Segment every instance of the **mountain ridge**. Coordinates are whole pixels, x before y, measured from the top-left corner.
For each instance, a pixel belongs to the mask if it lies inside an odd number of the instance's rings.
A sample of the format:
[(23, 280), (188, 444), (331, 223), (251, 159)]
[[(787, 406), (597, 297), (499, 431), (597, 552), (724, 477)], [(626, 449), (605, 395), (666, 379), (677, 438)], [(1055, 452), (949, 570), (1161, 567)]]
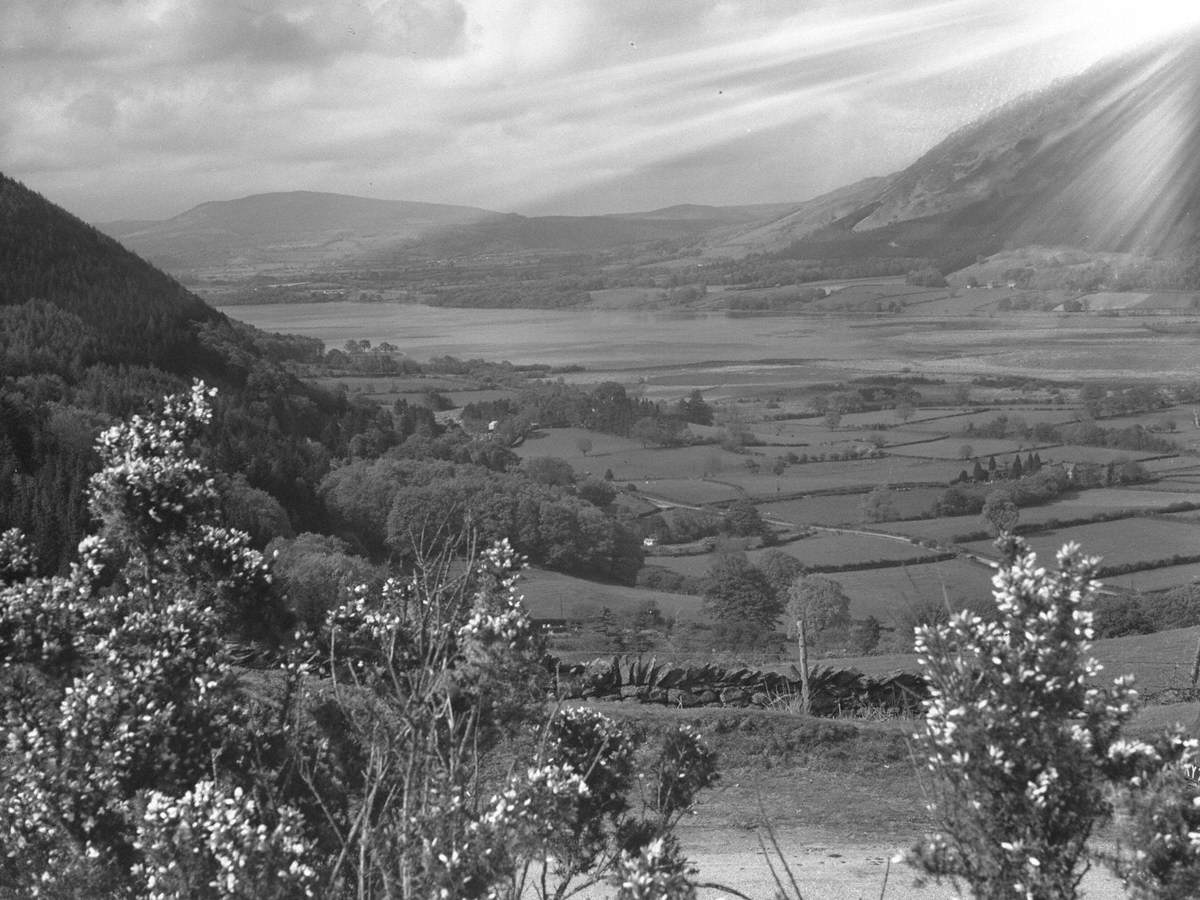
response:
[(955, 131), (899, 172), (864, 179), (801, 202), (724, 206), (684, 203), (652, 210), (594, 216), (529, 216), (461, 206), (380, 200), (310, 191), (281, 192), (202, 204), (161, 223), (109, 223), (107, 229), (140, 254), (171, 271), (243, 275), (456, 260), (525, 262), (539, 254), (622, 254), (633, 264), (677, 258), (781, 254), (793, 258), (825, 259), (896, 256), (931, 259), (944, 270), (968, 265), (975, 257), (1024, 246), (1061, 246), (1100, 252), (1127, 252), (1149, 257), (1194, 254), (1200, 242), (1200, 122), (1193, 99), (1200, 95), (1200, 34), (1101, 62), (1080, 74), (1011, 101)]

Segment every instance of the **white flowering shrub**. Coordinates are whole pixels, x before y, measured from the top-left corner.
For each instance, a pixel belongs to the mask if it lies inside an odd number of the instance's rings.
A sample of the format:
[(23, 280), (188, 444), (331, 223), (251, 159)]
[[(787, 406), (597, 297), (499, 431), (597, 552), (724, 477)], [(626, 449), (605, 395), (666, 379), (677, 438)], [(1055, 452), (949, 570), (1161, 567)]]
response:
[(211, 421), (213, 390), (197, 380), (188, 394), (165, 397), (161, 413), (152, 417), (136, 416), (101, 433), (97, 444), (103, 467), (90, 480), (88, 507), (100, 525), (96, 534), (85, 539), (80, 546), (81, 564), (97, 585), (156, 584), (166, 590), (179, 589), (203, 593), (202, 604), (213, 608), (221, 618), (222, 631), (260, 636), (278, 625), (278, 614), (269, 601), (268, 568), (260, 553), (250, 547), (248, 534), (221, 526), (215, 482), (190, 449), (203, 429)]
[(615, 900), (694, 900), (696, 893), (695, 887), (670, 850), (665, 839), (658, 838), (635, 853), (623, 852), (610, 882), (616, 889)]
[(145, 551), (163, 545), (167, 537), (187, 532), (196, 522), (209, 516), (217, 495), (214, 483), (198, 460), (194, 459), (189, 448), (212, 418), (211, 401), (217, 392), (197, 380), (188, 394), (166, 397), (161, 414), (151, 418), (136, 416), (101, 433), (97, 446), (103, 467), (91, 480), (88, 508), (101, 523), (102, 533), (133, 550)]
[[(320, 840), (331, 861), (322, 893), (333, 896), (363, 883), (382, 896), (473, 898), (562, 897), (608, 878), (627, 856), (635, 859), (654, 839), (663, 839), (655, 858), (660, 876), (686, 882), (686, 868), (670, 831), (700, 790), (716, 781), (715, 758), (695, 732), (682, 730), (639, 767), (638, 744), (627, 730), (596, 711), (574, 707), (547, 714), (547, 689), (541, 644), (515, 591), (522, 562), (503, 541), (480, 554), (467, 574), (452, 578), (445, 563), (430, 559), (412, 578), (391, 580), (375, 592), (363, 590), (330, 614), (322, 634), (313, 636), (296, 697), (317, 728), (296, 737), (294, 766), (317, 804), (335, 824)], [(530, 761), (496, 783), (480, 774), (498, 768), (497, 757)], [(631, 803), (642, 781), (638, 772), (656, 775), (640, 810)], [(380, 795), (393, 798), (389, 805), (371, 802)]]
[(917, 756), (927, 764), (932, 812), (939, 828), (914, 849), (913, 861), (931, 875), (964, 880), (976, 897), (1054, 900), (1076, 897), (1078, 884), (1089, 863), (1087, 843), (1095, 827), (1113, 817), (1112, 784), (1141, 789), (1170, 758), (1178, 759), (1185, 747), (1172, 750), (1121, 740), (1121, 730), (1133, 714), (1136, 695), (1127, 679), (1117, 679), (1108, 689), (1092, 683), (1100, 668), (1089, 655), (1092, 632), (1088, 604), (1097, 586), (1092, 579), (1099, 560), (1084, 558), (1073, 544), (1062, 548), (1053, 572), (1038, 566), (1034, 554), (1018, 539), (1007, 535), (999, 541), (1005, 560), (993, 580), (999, 619), (990, 623), (966, 611), (941, 624), (917, 629), (917, 654), (930, 686), (924, 729), (917, 736)]
[(1121, 750), (1138, 770), (1131, 778), (1131, 787), (1121, 792), (1125, 814), (1123, 831), (1112, 865), (1135, 900), (1186, 900), (1200, 896), (1200, 786), (1196, 779), (1196, 742), (1173, 733), (1155, 742)]
[(0, 585), (5, 585), (30, 578), (35, 574), (35, 564), (32, 548), (19, 529), (11, 528), (0, 533)]
[[(381, 897), (494, 898), (559, 897), (617, 875), (644, 896), (661, 884), (671, 897), (689, 897), (689, 873), (670, 829), (716, 775), (714, 757), (696, 733), (682, 729), (644, 760), (628, 731), (590, 710), (551, 711), (541, 643), (515, 591), (522, 562), (504, 541), (466, 562), (450, 553), (417, 559), (413, 572), (355, 592), (313, 634), (301, 634), (279, 670), (250, 678), (233, 667), (224, 646), (230, 637), (244, 638), (266, 614), (269, 572), (244, 535), (221, 527), (212, 480), (187, 449), (210, 416), (211, 392), (198, 383), (188, 395), (167, 399), (161, 414), (113, 427), (100, 439), (103, 467), (90, 484), (89, 503), (99, 525), (79, 546), (79, 560), (65, 577), (34, 579), (22, 538), (7, 532), (0, 540), (0, 896), (198, 898)], [(641, 808), (630, 802), (641, 784)]]
[(303, 823), (297, 810), (285, 807), (273, 815), (266, 815), (255, 800), (238, 787), (231, 789), (210, 781), (202, 781), (178, 798), (150, 791), (138, 828), (135, 846), (141, 856), (133, 871), (145, 888), (145, 900), (172, 900), (185, 897), (197, 900), (287, 900), (314, 896), (316, 872), (306, 861), (313, 848), (304, 836)]
[(199, 384), (187, 397), (168, 398), (161, 416), (111, 428), (101, 439), (102, 470), (90, 482), (89, 506), (100, 519), (99, 532), (80, 543), (80, 560), (66, 576), (13, 582), (0, 591), (0, 683), (2, 703), (0, 770), (5, 786), (0, 804), (0, 889), (16, 896), (103, 896), (140, 892), (138, 832), (146, 796), (184, 797), (209, 773), (244, 755), (245, 724), (238, 680), (222, 652), (222, 603), (237, 592), (258, 589), (266, 577), (261, 558), (245, 549), (244, 537), (217, 527), (210, 480), (187, 452), (188, 442), (207, 420), (209, 392)]

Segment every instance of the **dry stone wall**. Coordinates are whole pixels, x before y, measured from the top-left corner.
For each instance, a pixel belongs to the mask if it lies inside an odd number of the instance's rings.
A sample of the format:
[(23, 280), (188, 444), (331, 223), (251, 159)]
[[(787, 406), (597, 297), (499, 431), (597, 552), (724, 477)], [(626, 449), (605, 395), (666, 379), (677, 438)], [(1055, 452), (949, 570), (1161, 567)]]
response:
[[(567, 664), (548, 656), (547, 667), (556, 678), (557, 694), (561, 699), (588, 699), (650, 703), (685, 708), (702, 706), (725, 707), (799, 708), (800, 676), (794, 665), (789, 673), (770, 672), (746, 668), (726, 668), (712, 664), (680, 666), (629, 655), (597, 659), (587, 663)], [(915, 673), (897, 672), (884, 676), (868, 676), (855, 669), (816, 668), (810, 675), (812, 713), (819, 716), (915, 715), (929, 692), (923, 678)]]

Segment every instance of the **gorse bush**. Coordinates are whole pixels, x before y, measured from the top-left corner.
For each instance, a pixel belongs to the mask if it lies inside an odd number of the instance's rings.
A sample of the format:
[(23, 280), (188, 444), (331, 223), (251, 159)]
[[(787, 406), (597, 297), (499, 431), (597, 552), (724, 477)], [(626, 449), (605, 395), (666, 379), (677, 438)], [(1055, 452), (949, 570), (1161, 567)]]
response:
[(267, 566), (243, 534), (220, 527), (213, 484), (187, 448), (209, 419), (211, 392), (198, 384), (189, 395), (168, 398), (159, 414), (112, 428), (100, 441), (104, 467), (91, 481), (90, 504), (99, 526), (80, 546), (78, 561), (64, 577), (35, 578), (27, 545), (15, 531), (0, 536), (0, 683), (3, 742), (0, 752), (0, 897), (362, 898), (565, 896), (580, 885), (613, 879), (621, 896), (690, 896), (689, 873), (671, 830), (700, 790), (716, 781), (715, 758), (695, 733), (680, 728), (659, 748), (646, 748), (598, 712), (547, 707), (540, 642), (515, 592), (521, 561), (504, 541), (465, 560), (448, 552), (418, 557), (410, 573), (352, 591), (317, 627), (300, 634), (277, 668), (251, 676), (232, 667), (226, 642), (253, 638), (257, 624), (276, 619)]
[(1197, 744), (1170, 733), (1152, 743), (1124, 739), (1121, 732), (1134, 713), (1136, 695), (1128, 679), (1118, 679), (1107, 689), (1091, 683), (1100, 667), (1089, 655), (1092, 626), (1088, 604), (1097, 586), (1092, 579), (1100, 561), (1083, 557), (1073, 544), (1060, 551), (1057, 571), (1046, 571), (1020, 539), (1005, 535), (999, 541), (1005, 560), (994, 579), (998, 618), (991, 622), (972, 612), (955, 613), (947, 622), (917, 628), (916, 649), (930, 686), (924, 730), (917, 735), (919, 757), (925, 760), (930, 792), (930, 808), (940, 830), (915, 847), (912, 861), (931, 875), (965, 880), (975, 897), (1053, 900), (1075, 897), (1090, 860), (1088, 841), (1096, 826), (1112, 820), (1115, 801), (1125, 797), (1133, 812), (1135, 853), (1118, 868), (1128, 876), (1157, 884), (1197, 878), (1200, 832), (1181, 828), (1195, 818), (1194, 791), (1169, 793), (1156, 787), (1179, 782), (1168, 773), (1194, 757)]

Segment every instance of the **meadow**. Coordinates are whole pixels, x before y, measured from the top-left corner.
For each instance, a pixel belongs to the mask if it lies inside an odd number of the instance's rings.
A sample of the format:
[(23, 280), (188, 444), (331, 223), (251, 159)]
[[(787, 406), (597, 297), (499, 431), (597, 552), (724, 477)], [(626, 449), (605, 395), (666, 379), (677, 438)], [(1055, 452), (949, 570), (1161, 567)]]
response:
[[(1122, 566), (1140, 564), (1152, 569), (1153, 564), (1177, 557), (1200, 555), (1200, 525), (1149, 518), (1136, 518), (1107, 522), (1098, 522), (1036, 534), (1028, 538), (1029, 545), (1042, 559), (1051, 560), (1057, 549), (1069, 542), (1076, 542), (1090, 555), (1101, 556), (1106, 566)], [(964, 545), (965, 550), (983, 556), (995, 555), (995, 551), (989, 542), (972, 542)]]
[[(922, 602), (979, 601), (988, 597), (990, 569), (970, 557), (994, 557), (987, 524), (977, 515), (931, 518), (935, 504), (961, 472), (993, 457), (1003, 465), (1036, 449), (1045, 465), (1142, 459), (1154, 480), (1147, 484), (1079, 490), (1020, 512), (1019, 523), (1041, 529), (1059, 522), (1075, 524), (1032, 534), (1029, 541), (1048, 560), (1064, 541), (1075, 540), (1110, 564), (1139, 570), (1108, 579), (1110, 591), (1158, 591), (1192, 583), (1200, 564), (1172, 564), (1173, 557), (1200, 554), (1200, 515), (1159, 516), (1172, 504), (1200, 502), (1200, 437), (1185, 403), (1099, 421), (1105, 428), (1158, 428), (1179, 447), (1169, 454), (986, 437), (971, 433), (1002, 417), (1027, 424), (1070, 425), (1085, 416), (1079, 390), (1088, 382), (1152, 381), (1183, 384), (1200, 365), (1200, 349), (1187, 334), (1147, 329), (1134, 319), (1036, 312), (1004, 313), (1001, 302), (1010, 291), (931, 290), (880, 279), (837, 286), (806, 315), (733, 315), (714, 309), (675, 311), (647, 308), (653, 296), (644, 288), (601, 292), (592, 307), (572, 311), (457, 309), (354, 303), (238, 307), (230, 312), (260, 327), (312, 335), (337, 348), (352, 338), (393, 342), (415, 361), (443, 355), (576, 367), (560, 377), (581, 386), (614, 379), (631, 394), (670, 406), (697, 389), (718, 412), (715, 425), (691, 427), (693, 443), (667, 448), (580, 428), (536, 428), (514, 451), (523, 459), (545, 456), (564, 458), (580, 476), (611, 478), (630, 522), (672, 505), (721, 512), (738, 499), (749, 498), (774, 529), (815, 526), (819, 533), (780, 547), (812, 570), (834, 569), (857, 617), (872, 615), (892, 628)], [(537, 617), (587, 620), (605, 608), (622, 617), (650, 601), (671, 619), (705, 621), (702, 597), (533, 572), (526, 586), (526, 597)], [(479, 384), (457, 376), (364, 377), (337, 381), (386, 404), (439, 391), (456, 404), (517, 394), (517, 388)], [(859, 389), (882, 390), (885, 401), (827, 419), (814, 406), (820, 396)], [(716, 558), (711, 554), (650, 557), (648, 562), (692, 579), (702, 580)], [(886, 401), (886, 386), (908, 383), (918, 399), (904, 414)], [(890, 487), (883, 522), (870, 522), (864, 504), (873, 488)], [(750, 438), (746, 446), (722, 445), (726, 420), (738, 421)], [(934, 553), (958, 555), (935, 563), (926, 561)], [(1117, 521), (1097, 521), (1124, 511), (1132, 514)]]
[[(583, 368), (554, 377), (579, 386), (616, 380), (632, 395), (670, 406), (697, 389), (717, 411), (715, 425), (692, 427), (693, 443), (667, 448), (583, 428), (537, 428), (512, 450), (523, 460), (547, 456), (566, 460), (578, 475), (608, 478), (619, 491), (614, 513), (635, 528), (659, 510), (686, 506), (721, 516), (735, 501), (749, 499), (781, 542), (774, 549), (745, 541), (752, 564), (776, 549), (838, 582), (854, 619), (876, 618), (883, 627), (876, 654), (854, 657), (835, 647), (817, 664), (881, 674), (917, 667), (910, 640), (912, 622), (932, 612), (988, 602), (996, 552), (980, 515), (927, 518), (962, 471), (1038, 450), (1044, 465), (1144, 458), (1151, 482), (1071, 491), (1043, 505), (1021, 508), (1018, 522), (1039, 529), (1028, 538), (1047, 564), (1066, 539), (1135, 571), (1105, 579), (1106, 594), (1152, 593), (1190, 585), (1200, 576), (1200, 562), (1172, 564), (1173, 556), (1200, 554), (1200, 513), (1166, 512), (1178, 503), (1200, 503), (1200, 437), (1186, 405), (1099, 421), (1102, 426), (1159, 428), (1179, 446), (1176, 454), (1131, 453), (1106, 447), (1064, 446), (971, 434), (1003, 416), (1030, 424), (1068, 425), (1086, 416), (1080, 394), (1084, 384), (1129, 379), (1186, 384), (1200, 365), (1195, 337), (1150, 331), (1128, 319), (998, 311), (1009, 291), (928, 291), (893, 282), (830, 295), (812, 316), (728, 316), (715, 310), (677, 314), (641, 308), (654, 299), (647, 289), (607, 290), (588, 311), (430, 309), (418, 306), (311, 304), (300, 308), (240, 307), (232, 312), (261, 327), (315, 335), (337, 348), (350, 338), (393, 342), (416, 361), (442, 355)], [(725, 847), (769, 821), (808, 866), (814, 855), (833, 866), (848, 835), (900, 850), (927, 824), (922, 787), (908, 756), (912, 720), (810, 720), (787, 709), (686, 709), (604, 702), (603, 710), (654, 735), (680, 720), (699, 728), (720, 754), (722, 777), (683, 832), (689, 848)], [(696, 556), (667, 556), (650, 549), (644, 574), (676, 573), (671, 590), (594, 580), (538, 569), (529, 570), (519, 589), (534, 618), (553, 621), (550, 649), (569, 661), (617, 653), (613, 620), (653, 656), (683, 663), (766, 666), (787, 672), (797, 659), (794, 641), (737, 649), (700, 642), (713, 620), (700, 590), (720, 551), (739, 545), (731, 540)], [(1200, 628), (1097, 642), (1105, 678), (1132, 672), (1154, 704), (1183, 698)], [(454, 377), (363, 378), (334, 380), (389, 407), (398, 398), (417, 404), (434, 389), (456, 404), (519, 394), (519, 386), (496, 387)], [(1172, 703), (1143, 710), (1134, 732), (1197, 719), (1196, 703)], [(826, 420), (815, 404), (823, 396), (860, 389), (880, 392), (863, 408)], [(906, 381), (920, 396), (904, 415), (888, 400), (888, 388)], [(874, 489), (887, 486), (886, 521), (870, 523), (866, 503)], [(725, 440), (731, 420), (750, 435), (744, 446)], [(634, 631), (655, 610), (666, 622)], [(798, 526), (815, 529), (808, 537), (785, 540)], [(818, 842), (806, 849), (806, 829), (820, 829)], [(875, 306), (895, 303), (902, 311), (878, 315)]]

